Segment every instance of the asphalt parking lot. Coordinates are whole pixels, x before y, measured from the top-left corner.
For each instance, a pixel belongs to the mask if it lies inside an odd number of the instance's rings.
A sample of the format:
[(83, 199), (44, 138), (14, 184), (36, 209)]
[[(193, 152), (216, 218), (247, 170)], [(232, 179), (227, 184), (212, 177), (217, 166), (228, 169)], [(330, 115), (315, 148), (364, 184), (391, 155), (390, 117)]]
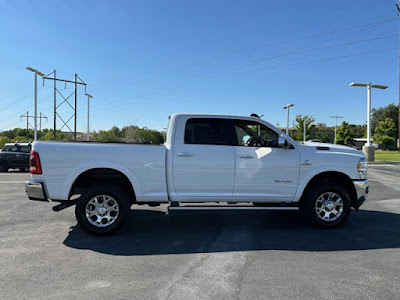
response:
[(210, 213), (188, 212), (171, 215), (165, 214), (166, 208), (134, 207), (127, 223), (117, 235), (108, 237), (94, 237), (83, 232), (76, 224), (72, 207), (57, 213), (51, 210), (51, 204), (29, 201), (25, 195), (23, 181), (29, 178), (29, 174), (16, 172), (0, 173), (0, 298), (7, 299), (285, 299), (400, 299), (400, 165), (380, 163), (370, 166), (371, 192), (368, 200), (357, 214), (353, 211), (347, 225), (334, 230), (321, 230), (304, 225), (296, 212), (260, 212)]

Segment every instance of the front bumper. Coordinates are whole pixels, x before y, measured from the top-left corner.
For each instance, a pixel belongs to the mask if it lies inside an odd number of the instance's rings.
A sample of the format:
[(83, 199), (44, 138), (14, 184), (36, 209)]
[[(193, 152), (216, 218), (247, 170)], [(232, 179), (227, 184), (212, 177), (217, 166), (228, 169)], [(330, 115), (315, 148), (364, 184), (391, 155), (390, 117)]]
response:
[(367, 179), (363, 180), (353, 180), (353, 184), (354, 184), (357, 196), (357, 200), (355, 204), (355, 208), (357, 209), (366, 201), (368, 193), (369, 193), (369, 180)]
[(25, 184), (25, 190), (29, 199), (31, 200), (40, 201), (45, 201), (47, 202), (48, 200), (42, 183), (33, 181), (26, 181)]

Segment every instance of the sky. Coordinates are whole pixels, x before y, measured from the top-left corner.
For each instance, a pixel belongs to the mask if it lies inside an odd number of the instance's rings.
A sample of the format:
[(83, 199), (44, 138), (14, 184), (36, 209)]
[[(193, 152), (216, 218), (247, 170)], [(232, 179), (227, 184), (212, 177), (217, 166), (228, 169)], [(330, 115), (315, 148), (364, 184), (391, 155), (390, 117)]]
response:
[[(390, 86), (385, 90), (374, 89), (372, 93), (372, 107), (379, 107), (398, 102), (399, 68), (399, 23), (394, 0), (342, 0), (332, 1), (310, 0), (297, 1), (243, 0), (228, 1), (154, 0), (109, 1), (93, 0), (78, 1), (40, 0), (0, 0), (0, 130), (26, 126), (26, 120), (19, 117), (28, 111), (33, 114), (34, 74), (25, 69), (28, 65), (46, 74), (56, 70), (59, 78), (73, 81), (75, 72), (87, 83), (87, 91), (94, 96), (90, 103), (90, 130), (101, 130), (132, 125), (161, 130), (168, 126), (168, 116), (177, 112), (246, 115), (257, 113), (274, 125), (286, 126), (286, 112), (282, 107), (290, 102), (294, 104), (290, 111), (291, 124), (296, 114), (310, 115), (316, 118), (316, 122), (334, 126), (333, 114), (352, 124), (365, 124), (367, 119), (366, 88), (348, 87), (351, 82), (370, 82)], [(53, 82), (38, 80), (38, 113), (42, 112), (49, 120), (43, 119), (42, 128), (53, 127)], [(87, 113), (87, 100), (83, 86), (78, 86), (77, 131), (86, 131)], [(65, 102), (57, 111), (66, 121), (72, 116), (73, 110)], [(73, 85), (59, 83), (58, 88), (65, 98), (73, 92)], [(63, 123), (57, 118), (57, 128)], [(58, 105), (63, 99), (58, 96)], [(67, 124), (73, 128), (72, 120)]]

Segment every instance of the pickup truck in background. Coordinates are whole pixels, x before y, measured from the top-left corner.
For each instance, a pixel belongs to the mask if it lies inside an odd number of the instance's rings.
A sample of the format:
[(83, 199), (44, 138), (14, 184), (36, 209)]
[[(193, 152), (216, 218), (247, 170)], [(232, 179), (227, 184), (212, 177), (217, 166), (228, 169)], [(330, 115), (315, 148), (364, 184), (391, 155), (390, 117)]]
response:
[(344, 223), (348, 219), (352, 207), (357, 210), (366, 199), (368, 193), (367, 164), (363, 153), (348, 147), (330, 144), (297, 142), (269, 123), (256, 117), (194, 114), (173, 114), (170, 119), (166, 142), (162, 145), (142, 145), (58, 142), (34, 142), (30, 158), (31, 180), (25, 183), (26, 194), (32, 200), (60, 202), (53, 209), (58, 210), (74, 205), (77, 222), (85, 230), (93, 234), (101, 235), (115, 232), (122, 224), (133, 204), (147, 204), (155, 207), (166, 202), (169, 211), (178, 210), (300, 210), (309, 222), (327, 228), (332, 228)]
[(24, 171), (29, 168), (29, 159), (31, 148), (31, 143), (16, 143), (6, 143), (0, 152), (0, 172), (6, 172), (10, 169), (19, 169), (20, 171)]

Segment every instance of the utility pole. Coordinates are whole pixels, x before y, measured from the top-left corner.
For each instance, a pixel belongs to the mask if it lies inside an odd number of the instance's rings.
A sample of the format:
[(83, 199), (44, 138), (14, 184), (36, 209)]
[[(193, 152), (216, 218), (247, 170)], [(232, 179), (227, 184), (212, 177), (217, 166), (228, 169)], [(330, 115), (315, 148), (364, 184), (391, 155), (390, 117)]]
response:
[(40, 119), (39, 124), (40, 124), (39, 127), (39, 131), (41, 134), (42, 126), (42, 118), (45, 119), (46, 119), (47, 122), (47, 118), (44, 114), (42, 117), (42, 113), (41, 111), (40, 114), (39, 121)]
[(90, 98), (93, 98), (93, 96), (88, 93), (85, 93), (83, 94), (87, 96), (87, 141), (90, 141), (90, 134), (89, 119), (89, 115), (90, 117), (89, 113), (90, 105), (89, 107)]
[(340, 118), (344, 118), (341, 116), (330, 116), (330, 118), (335, 118), (335, 124), (334, 139), (334, 144), (338, 143), (337, 142), (337, 119)]
[(29, 113), (29, 111), (27, 111), (26, 114), (24, 114), (20, 116), (20, 120), (22, 120), (22, 118), (26, 118), (26, 137), (28, 142), (29, 136), (28, 138), (29, 134), (29, 127), (30, 127), (34, 128), (30, 125), (29, 120), (30, 118), (34, 118), (34, 116), (30, 116)]
[(74, 123), (74, 139), (76, 142), (76, 138), (77, 122), (77, 75), (75, 72), (75, 103), (74, 108), (75, 106)]
[(56, 76), (56, 70), (53, 71), (54, 75), (54, 116), (53, 133), (53, 140), (56, 140), (56, 96), (57, 92), (56, 81), (57, 83)]
[[(45, 80), (54, 80), (54, 112), (53, 116), (54, 120), (53, 135), (53, 139), (56, 140), (57, 128), (57, 116), (63, 124), (58, 130), (61, 131), (65, 127), (67, 127), (76, 141), (77, 123), (77, 88), (78, 84), (85, 86), (85, 93), (87, 84), (76, 74), (74, 76), (74, 81), (70, 80), (62, 79), (56, 77), (56, 70), (48, 74), (43, 76), (43, 86)], [(74, 90), (69, 96), (65, 97), (57, 87), (56, 82), (59, 81), (64, 82), (65, 89), (68, 82), (74, 84)], [(62, 104), (67, 104), (73, 110), (73, 114), (67, 119), (63, 119), (57, 110)], [(74, 127), (73, 131), (68, 124), (74, 117)], [(57, 94), (62, 97), (62, 102), (57, 105)], [(70, 97), (74, 94), (74, 106), (70, 102)]]
[[(398, 59), (399, 73), (399, 77), (398, 90), (399, 88), (398, 95), (399, 102), (398, 109), (398, 134), (397, 138), (398, 138), (397, 142), (397, 146), (400, 150), (400, 24), (399, 26), (399, 38), (398, 45), (399, 49), (398, 52)], [(397, 11), (397, 15), (399, 16), (400, 10), (400, 2), (399, 0), (396, 4)]]

